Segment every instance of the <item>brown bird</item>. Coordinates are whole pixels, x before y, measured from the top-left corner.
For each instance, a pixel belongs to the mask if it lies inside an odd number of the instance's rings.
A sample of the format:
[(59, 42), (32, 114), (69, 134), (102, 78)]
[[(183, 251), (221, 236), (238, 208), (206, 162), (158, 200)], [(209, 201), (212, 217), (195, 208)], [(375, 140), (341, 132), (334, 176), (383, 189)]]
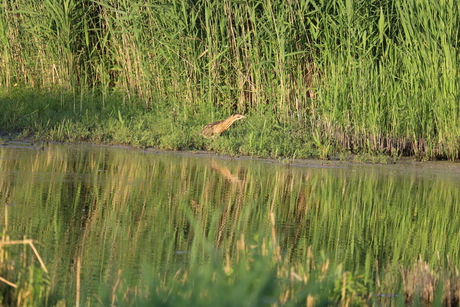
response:
[(206, 138), (212, 137), (213, 138), (214, 138), (221, 135), (220, 134), (226, 130), (237, 120), (245, 118), (247, 118), (243, 115), (239, 114), (235, 114), (225, 119), (225, 120), (213, 122), (209, 124), (205, 125), (201, 131), (201, 135)]

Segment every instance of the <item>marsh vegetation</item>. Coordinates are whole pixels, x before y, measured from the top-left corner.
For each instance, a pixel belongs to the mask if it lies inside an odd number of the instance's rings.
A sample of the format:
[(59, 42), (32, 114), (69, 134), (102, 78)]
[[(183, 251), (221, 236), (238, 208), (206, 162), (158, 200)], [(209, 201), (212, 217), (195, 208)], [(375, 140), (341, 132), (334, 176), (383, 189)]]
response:
[[(433, 170), (392, 164), (404, 155), (420, 160), (460, 159), (459, 55), (460, 4), (456, 1), (401, 0), (381, 1), (352, 0), (248, 1), (183, 1), (4, 0), (0, 8), (0, 192), (3, 202), (0, 277), (20, 287), (16, 291), (1, 281), (2, 305), (118, 304), (213, 305), (223, 300), (239, 305), (392, 304), (458, 304), (459, 222), (457, 218), (459, 173), (455, 166)], [(197, 153), (195, 157), (102, 147), (94, 149), (58, 147), (54, 142), (85, 142), (161, 150), (189, 150)], [(199, 134), (204, 125), (240, 112), (247, 117), (217, 138), (205, 139)], [(384, 166), (307, 165), (295, 168), (295, 158), (312, 158), (392, 163)], [(201, 149), (227, 155), (277, 158), (279, 165), (210, 158), (200, 159)], [(27, 245), (11, 243), (31, 239), (48, 268), (48, 273), (38, 264), (36, 254)], [(15, 146), (14, 138), (33, 140), (33, 145)]]
[[(127, 144), (135, 146), (177, 149), (205, 149), (232, 154), (271, 157), (328, 157), (342, 153), (386, 154), (393, 156), (411, 155), (421, 159), (449, 158), (453, 160), (459, 158), (459, 108), (458, 37), (460, 4), (455, 1), (402, 0), (380, 1), (351, 0), (278, 2), (269, 0), (251, 1), (191, 1), (175, 0), (167, 2), (103, 1), (15, 1), (5, 1), (0, 10), (0, 78), (2, 106), (2, 129), (54, 140), (85, 140), (93, 142)], [(234, 113), (242, 113), (248, 116), (246, 124), (220, 142), (204, 142), (197, 133), (204, 124), (225, 118)]]

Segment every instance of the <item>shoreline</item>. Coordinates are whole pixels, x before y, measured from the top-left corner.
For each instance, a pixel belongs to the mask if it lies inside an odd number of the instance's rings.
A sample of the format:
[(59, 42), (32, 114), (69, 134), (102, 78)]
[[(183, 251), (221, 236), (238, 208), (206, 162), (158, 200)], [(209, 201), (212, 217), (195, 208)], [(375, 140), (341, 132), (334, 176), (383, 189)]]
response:
[[(355, 166), (379, 166), (392, 168), (395, 167), (414, 168), (427, 169), (434, 169), (442, 171), (456, 171), (460, 172), (460, 164), (456, 161), (443, 160), (421, 161), (416, 160), (413, 156), (406, 156), (393, 159), (387, 156), (375, 156), (376, 161), (366, 161), (365, 158), (373, 158), (368, 155), (359, 155), (350, 154), (343, 159), (338, 158), (325, 160), (321, 159), (309, 158), (304, 159), (298, 158), (268, 158), (251, 156), (220, 154), (212, 151), (200, 150), (167, 150), (150, 147), (146, 148), (141, 148), (129, 145), (115, 144), (102, 144), (87, 142), (70, 142), (48, 141), (35, 140), (24, 138), (11, 139), (4, 143), (0, 144), (3, 147), (29, 147), (36, 150), (45, 150), (49, 144), (58, 145), (77, 146), (100, 147), (116, 148), (132, 150), (154, 154), (176, 154), (193, 157), (211, 158), (230, 161), (233, 160), (252, 160), (289, 167), (298, 168), (305, 168), (309, 167), (322, 168), (329, 168)], [(2, 133), (1, 137), (6, 136)]]

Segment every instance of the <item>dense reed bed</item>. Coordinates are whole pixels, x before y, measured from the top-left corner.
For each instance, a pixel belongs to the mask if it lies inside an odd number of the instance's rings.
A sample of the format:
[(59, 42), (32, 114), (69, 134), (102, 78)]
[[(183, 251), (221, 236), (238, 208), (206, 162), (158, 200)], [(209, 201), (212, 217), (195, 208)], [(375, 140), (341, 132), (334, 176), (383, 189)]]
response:
[[(150, 146), (168, 147), (168, 142), (179, 148), (205, 148), (230, 153), (276, 156), (316, 156), (327, 158), (332, 152), (383, 153), (394, 155), (414, 155), (423, 159), (442, 158), (455, 159), (459, 157), (459, 53), (460, 5), (457, 1), (399, 0), (384, 1), (348, 0), (321, 1), (317, 0), (287, 1), (258, 0), (242, 1), (191, 1), (181, 0), (144, 2), (128, 1), (75, 1), (38, 1), (6, 0), (0, 8), (0, 85), (9, 90), (15, 87), (48, 90), (62, 103), (48, 106), (65, 117), (55, 124), (34, 100), (10, 102), (3, 119), (4, 130), (27, 129), (33, 132), (37, 117), (47, 124), (39, 127), (47, 132), (69, 122), (76, 129), (85, 129), (79, 134), (69, 135), (70, 139), (93, 134), (81, 119), (86, 113), (107, 108), (121, 119), (133, 109), (147, 116), (162, 117), (161, 106), (167, 106), (167, 116), (180, 120), (183, 125), (172, 125), (174, 130), (194, 128), (196, 123), (211, 122), (236, 111), (255, 116), (256, 120), (241, 142), (247, 147), (228, 150), (228, 145), (209, 146), (177, 132), (170, 140), (149, 143)], [(270, 148), (270, 143), (283, 143), (286, 138), (297, 146)], [(11, 119), (30, 114), (23, 125), (11, 125)], [(113, 94), (122, 98), (124, 107), (113, 106)], [(160, 138), (169, 138), (159, 130)], [(140, 137), (133, 144), (145, 142)], [(38, 91), (36, 96), (49, 97)], [(85, 100), (95, 107), (85, 106)], [(28, 114), (21, 113), (26, 106)]]
[[(191, 128), (196, 121), (207, 122), (236, 111), (257, 115), (269, 120), (253, 127), (242, 143), (266, 138), (265, 129), (284, 135), (268, 142), (290, 137), (291, 141), (306, 145), (307, 149), (291, 148), (285, 151), (268, 148), (266, 155), (312, 155), (326, 158), (333, 152), (359, 152), (413, 155), (429, 159), (439, 157), (454, 159), (459, 158), (458, 37), (460, 5), (455, 1), (398, 0), (377, 2), (347, 0), (282, 2), (268, 0), (254, 1), (157, 1), (149, 3), (130, 1), (34, 1), (8, 0), (1, 6), (0, 37), (2, 43), (0, 59), (0, 85), (8, 89), (15, 86), (37, 89), (51, 89), (57, 98), (70, 94), (71, 100), (63, 100), (57, 111), (71, 110), (77, 115), (83, 115), (88, 110), (83, 101), (89, 100), (99, 108), (112, 108), (112, 94), (118, 94), (127, 105), (135, 105), (148, 113), (162, 104), (166, 104)], [(242, 154), (265, 155), (252, 144), (249, 149), (237, 149)], [(12, 105), (6, 118), (21, 116), (20, 106)], [(205, 148), (200, 142), (182, 140), (185, 148)], [(41, 108), (32, 100), (26, 102), (36, 113)], [(33, 117), (27, 122), (29, 127), (33, 126)], [(117, 110), (123, 114), (128, 111), (123, 108)], [(10, 125), (3, 125), (8, 129), (15, 129)], [(72, 115), (62, 120), (72, 120)]]

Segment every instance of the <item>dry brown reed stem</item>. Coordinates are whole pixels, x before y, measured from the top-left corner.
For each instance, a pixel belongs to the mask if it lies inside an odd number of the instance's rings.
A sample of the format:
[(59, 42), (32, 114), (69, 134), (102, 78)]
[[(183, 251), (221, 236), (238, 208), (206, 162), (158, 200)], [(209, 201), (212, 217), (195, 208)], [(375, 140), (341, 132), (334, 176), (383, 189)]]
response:
[(442, 302), (444, 306), (458, 306), (460, 301), (460, 279), (457, 272), (450, 274), (445, 271), (437, 269), (433, 270), (426, 262), (420, 260), (411, 268), (402, 268), (402, 276), (404, 287), (404, 293), (406, 304), (413, 304), (415, 299), (420, 299), (422, 306), (428, 306), (432, 305), (439, 286), (443, 286)]
[(1, 242), (0, 240), (0, 248), (4, 245), (10, 245), (25, 244), (29, 244), (30, 248), (31, 247), (40, 263), (42, 268), (45, 272), (46, 273), (48, 273), (48, 271), (43, 261), (33, 243), (34, 243), (34, 240), (28, 239), (23, 240), (7, 241)]
[(346, 292), (347, 282), (347, 276), (348, 272), (344, 272), (342, 276), (343, 278), (342, 291), (341, 295), (342, 299), (341, 297), (342, 302), (345, 300), (347, 291)]
[(80, 282), (81, 264), (81, 257), (78, 257), (77, 262), (77, 267), (76, 284), (76, 306), (78, 307), (80, 304)]
[(1, 277), (0, 276), (0, 281), (1, 281), (15, 288), (19, 287), (15, 284)]
[(112, 289), (111, 302), (111, 306), (115, 306), (115, 304), (117, 297), (117, 290), (119, 285), (120, 285), (122, 271), (121, 268), (118, 272), (117, 279)]
[(378, 264), (378, 260), (375, 261), (376, 275), (376, 281), (377, 289), (379, 290), (379, 294), (380, 292), (381, 286), (379, 273)]
[(271, 211), (270, 214), (270, 218), (272, 229), (272, 240), (274, 251), (274, 256), (275, 260), (280, 261), (281, 259), (281, 249), (277, 241), (276, 234), (276, 226), (275, 215), (273, 211)]

